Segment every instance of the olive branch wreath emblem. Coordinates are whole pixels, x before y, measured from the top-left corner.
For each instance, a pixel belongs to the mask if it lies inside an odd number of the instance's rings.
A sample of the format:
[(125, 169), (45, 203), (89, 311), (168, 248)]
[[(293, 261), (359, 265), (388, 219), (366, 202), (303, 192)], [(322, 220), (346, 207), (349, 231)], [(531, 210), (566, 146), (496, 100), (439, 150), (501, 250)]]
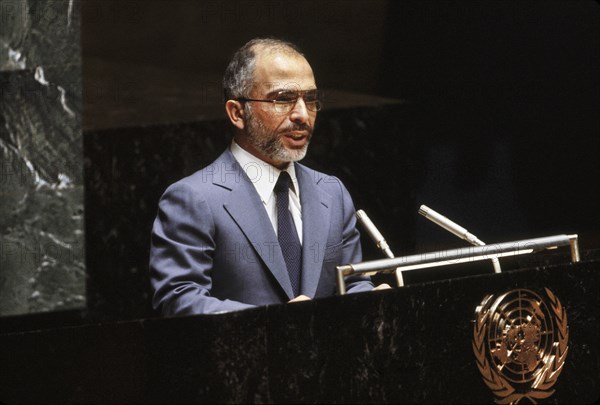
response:
[(526, 399), (536, 404), (536, 400), (550, 397), (555, 391), (552, 387), (556, 382), (563, 368), (568, 351), (568, 342), (569, 334), (566, 311), (558, 299), (549, 289), (544, 288), (549, 299), (555, 322), (555, 337), (550, 350), (541, 360), (542, 367), (536, 370), (537, 375), (525, 390), (517, 390), (503, 374), (504, 364), (496, 365), (490, 362), (488, 346), (486, 340), (486, 334), (488, 330), (498, 303), (511, 292), (502, 295), (493, 302), (494, 295), (486, 296), (476, 310), (476, 316), (472, 346), (475, 355), (476, 363), (485, 383), (491, 390), (496, 397), (495, 402), (499, 404), (519, 403), (522, 399)]

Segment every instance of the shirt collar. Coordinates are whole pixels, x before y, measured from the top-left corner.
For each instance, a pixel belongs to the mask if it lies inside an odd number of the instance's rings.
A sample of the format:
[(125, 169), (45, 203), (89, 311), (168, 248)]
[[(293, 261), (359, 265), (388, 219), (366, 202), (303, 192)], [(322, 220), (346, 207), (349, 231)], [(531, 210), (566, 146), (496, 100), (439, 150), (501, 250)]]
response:
[[(254, 185), (262, 200), (265, 204), (269, 200), (273, 192), (274, 187), (281, 172), (281, 170), (258, 158), (241, 147), (233, 139), (229, 148), (232, 153), (250, 180)], [(289, 164), (286, 170), (289, 174), (292, 180), (293, 186), (293, 191), (299, 200), (300, 192), (296, 175), (294, 164)]]

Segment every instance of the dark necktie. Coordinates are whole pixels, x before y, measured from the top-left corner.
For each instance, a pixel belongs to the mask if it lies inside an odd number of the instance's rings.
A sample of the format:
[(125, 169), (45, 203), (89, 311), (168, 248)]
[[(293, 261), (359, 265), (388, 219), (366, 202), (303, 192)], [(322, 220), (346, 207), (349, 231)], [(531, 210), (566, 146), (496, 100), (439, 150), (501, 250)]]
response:
[(291, 178), (287, 172), (283, 171), (280, 174), (274, 189), (276, 194), (276, 198), (278, 229), (278, 239), (288, 271), (295, 297), (299, 294), (300, 288), (300, 276), (302, 261), (301, 253), (302, 249), (289, 207), (289, 190)]

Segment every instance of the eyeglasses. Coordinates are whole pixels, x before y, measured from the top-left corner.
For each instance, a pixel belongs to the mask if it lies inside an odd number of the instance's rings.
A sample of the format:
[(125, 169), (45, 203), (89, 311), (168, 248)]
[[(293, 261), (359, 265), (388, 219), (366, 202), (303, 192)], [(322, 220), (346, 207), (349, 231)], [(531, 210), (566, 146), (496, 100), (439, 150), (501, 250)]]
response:
[(320, 99), (320, 94), (318, 90), (314, 89), (315, 90), (299, 91), (294, 91), (286, 90), (277, 92), (272, 99), (253, 99), (241, 97), (236, 99), (237, 101), (244, 102), (268, 102), (273, 104), (275, 112), (280, 113), (289, 113), (295, 106), (300, 96), (303, 99), (307, 109), (314, 112), (321, 110), (322, 106)]

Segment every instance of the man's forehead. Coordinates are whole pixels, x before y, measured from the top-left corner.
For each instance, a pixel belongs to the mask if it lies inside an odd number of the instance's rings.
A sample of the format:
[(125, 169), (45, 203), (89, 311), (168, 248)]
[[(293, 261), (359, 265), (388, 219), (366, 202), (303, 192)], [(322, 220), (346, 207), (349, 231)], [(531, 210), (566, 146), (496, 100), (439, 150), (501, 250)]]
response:
[(272, 95), (277, 93), (284, 92), (298, 92), (310, 90), (316, 90), (317, 88), (314, 81), (299, 82), (299, 81), (285, 81), (280, 82), (260, 82), (255, 84), (255, 87), (257, 87), (266, 94)]
[(282, 53), (261, 54), (257, 59), (254, 73), (255, 85), (263, 92), (271, 93), (281, 91), (297, 91), (311, 89), (316, 87), (312, 69), (304, 57), (298, 54)]

